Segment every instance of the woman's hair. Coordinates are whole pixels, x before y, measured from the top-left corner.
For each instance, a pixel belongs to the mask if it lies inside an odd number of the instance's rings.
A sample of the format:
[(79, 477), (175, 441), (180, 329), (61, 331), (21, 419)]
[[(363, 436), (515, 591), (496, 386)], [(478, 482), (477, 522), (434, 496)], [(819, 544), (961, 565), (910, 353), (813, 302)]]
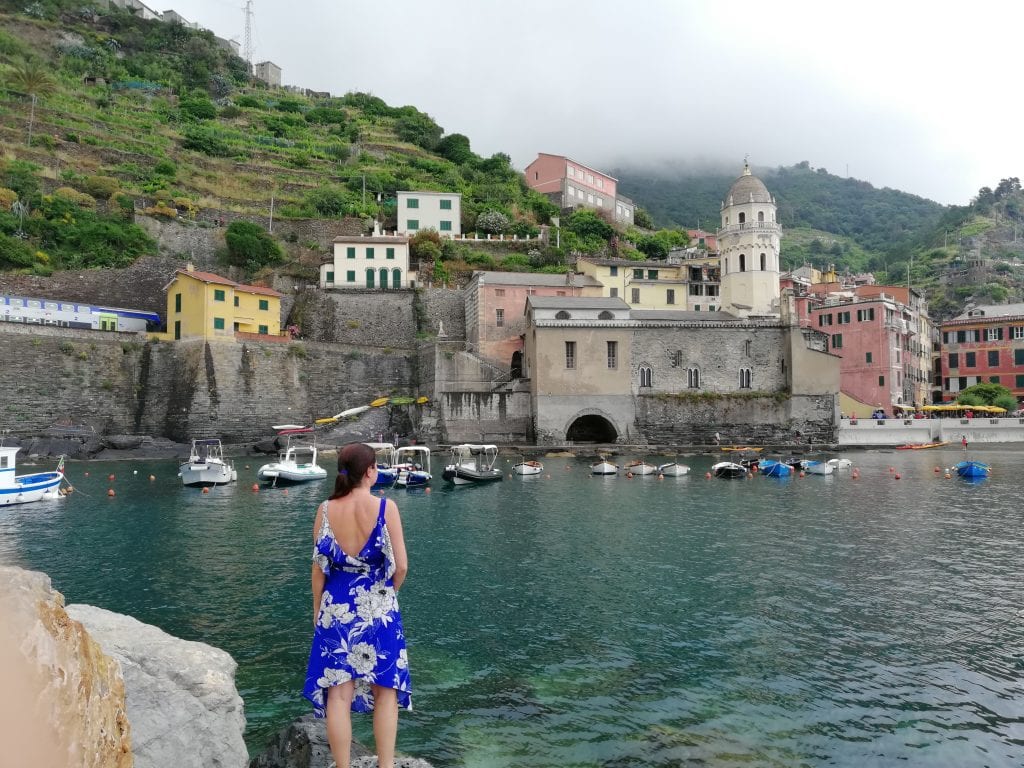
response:
[(338, 454), (338, 473), (335, 480), (334, 493), (328, 498), (333, 499), (344, 497), (360, 484), (368, 468), (376, 464), (376, 455), (373, 449), (364, 443), (349, 443), (342, 447)]

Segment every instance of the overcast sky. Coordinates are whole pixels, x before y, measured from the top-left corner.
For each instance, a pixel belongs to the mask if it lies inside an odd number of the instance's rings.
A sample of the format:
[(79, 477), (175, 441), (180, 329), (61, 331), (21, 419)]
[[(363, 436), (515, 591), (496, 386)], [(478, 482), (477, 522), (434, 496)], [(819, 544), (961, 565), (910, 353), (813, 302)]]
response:
[[(699, 2), (692, 0), (253, 0), (253, 61), (271, 60), (283, 69), (283, 82), (338, 94), (354, 90), (371, 92), (394, 106), (410, 104), (431, 115), (449, 133), (465, 133), (477, 154), (508, 153), (520, 170), (540, 152), (564, 154), (601, 169), (633, 164), (725, 163), (739, 174), (745, 154), (755, 167), (788, 165), (804, 160), (817, 167), (949, 203), (966, 204), (981, 186), (995, 186), (1002, 177), (1024, 176), (1024, 101), (1019, 96), (1024, 5), (1016, 0), (963, 2), (901, 0), (846, 2)], [(171, 8), (222, 36), (244, 42), (243, 0), (149, 0), (155, 10)]]

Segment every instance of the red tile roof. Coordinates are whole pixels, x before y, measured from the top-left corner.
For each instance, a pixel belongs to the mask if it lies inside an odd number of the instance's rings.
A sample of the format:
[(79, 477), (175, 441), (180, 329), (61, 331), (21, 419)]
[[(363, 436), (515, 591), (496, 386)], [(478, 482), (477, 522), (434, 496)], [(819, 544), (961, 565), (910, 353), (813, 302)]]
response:
[(176, 271), (176, 276), (180, 274), (193, 278), (202, 282), (229, 286), (239, 291), (256, 294), (280, 297), (284, 295), (272, 289), (260, 286), (250, 285), (238, 283), (222, 276), (212, 273), (194, 270), (192, 271), (181, 269)]

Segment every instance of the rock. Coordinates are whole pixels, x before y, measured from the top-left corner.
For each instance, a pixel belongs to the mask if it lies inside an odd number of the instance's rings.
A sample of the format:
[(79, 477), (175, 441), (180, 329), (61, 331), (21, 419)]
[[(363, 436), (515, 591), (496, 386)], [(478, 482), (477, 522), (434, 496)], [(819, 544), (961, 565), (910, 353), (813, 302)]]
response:
[[(268, 746), (267, 750), (250, 761), (249, 768), (333, 768), (334, 764), (326, 735), (326, 720), (316, 720), (311, 713), (297, 719), (280, 731)], [(378, 765), (376, 755), (364, 746), (354, 742), (351, 751), (351, 768), (374, 768)], [(395, 768), (432, 768), (431, 764), (421, 758), (405, 757), (395, 757)]]
[(243, 738), (245, 723), (243, 704), (233, 681), (237, 664), (226, 652), (203, 643), (178, 639), (157, 628), (130, 617), (87, 605), (70, 605), (67, 609), (69, 615), (82, 623), (106, 653), (120, 662), (125, 684), (128, 717), (131, 723), (136, 768), (239, 768), (247, 764), (248, 754)]
[(138, 448), (143, 442), (143, 436), (137, 435), (107, 435), (102, 438), (103, 447), (119, 450), (131, 449)]
[(18, 765), (64, 765), (88, 768), (130, 768), (132, 764), (131, 732), (126, 714), (125, 689), (118, 663), (105, 654), (80, 623), (68, 618), (62, 594), (52, 589), (50, 579), (44, 574), (0, 565), (0, 678), (3, 682), (3, 692), (0, 696), (0, 741), (3, 745), (4, 763), (11, 758)]

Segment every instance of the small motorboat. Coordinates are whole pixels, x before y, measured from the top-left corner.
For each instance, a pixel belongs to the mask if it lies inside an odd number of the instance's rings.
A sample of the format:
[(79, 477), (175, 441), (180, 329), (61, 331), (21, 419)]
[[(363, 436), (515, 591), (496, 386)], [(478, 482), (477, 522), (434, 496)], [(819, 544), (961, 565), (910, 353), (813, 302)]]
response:
[(794, 468), (791, 464), (779, 461), (768, 459), (764, 459), (759, 462), (759, 471), (762, 476), (779, 478), (784, 477), (789, 477), (792, 473)]
[(16, 476), (15, 454), (22, 448), (14, 446), (0, 446), (0, 505), (9, 505), (61, 498), (60, 486), (64, 479), (62, 458), (55, 471)]
[(502, 471), (493, 467), (497, 459), (498, 449), (496, 445), (490, 444), (459, 444), (451, 447), (452, 456), (450, 464), (445, 467), (442, 477), (446, 480), (456, 485), (470, 485), (502, 480), (503, 476)]
[(991, 474), (991, 467), (981, 462), (972, 460), (963, 460), (954, 465), (953, 469), (959, 477), (967, 479), (979, 479), (987, 477)]
[(391, 488), (396, 484), (400, 471), (396, 466), (395, 453), (395, 446), (388, 442), (368, 442), (364, 444), (374, 449), (377, 472), (377, 477), (370, 490), (377, 490), (383, 488)]
[(519, 462), (512, 467), (512, 473), (523, 476), (532, 476), (539, 475), (543, 472), (544, 466), (539, 460), (528, 460)]
[(394, 458), (394, 466), (399, 471), (395, 484), (399, 487), (414, 488), (428, 486), (433, 477), (430, 471), (430, 451), (428, 447), (420, 445), (399, 446), (395, 451)]
[(658, 466), (658, 474), (668, 477), (677, 477), (687, 475), (690, 471), (690, 467), (686, 465), (675, 462), (668, 462)]
[(224, 459), (222, 445), (220, 439), (193, 439), (188, 460), (180, 465), (178, 474), (184, 486), (195, 487), (205, 487), (228, 484), (237, 480), (237, 472), (232, 463)]
[(834, 466), (825, 461), (813, 460), (803, 460), (803, 471), (808, 474), (823, 475), (831, 475), (835, 470)]
[(733, 462), (724, 461), (714, 464), (711, 468), (711, 472), (715, 477), (728, 479), (743, 478), (747, 476), (748, 472), (747, 468), (740, 464)]
[[(275, 485), (299, 483), (322, 480), (327, 477), (327, 472), (317, 464), (317, 449), (315, 441), (308, 443), (300, 442), (300, 434), (288, 435), (285, 449), (280, 453), (277, 461), (261, 466), (257, 471), (257, 480)], [(313, 432), (310, 428), (307, 432)]]
[(616, 475), (619, 468), (616, 464), (609, 462), (602, 457), (602, 461), (590, 465), (590, 472), (594, 475)]
[(649, 464), (642, 460), (634, 460), (624, 465), (623, 469), (628, 474), (645, 476), (657, 474), (658, 469), (657, 466)]
[(852, 460), (845, 458), (832, 458), (826, 462), (835, 469), (842, 470), (852, 468)]

